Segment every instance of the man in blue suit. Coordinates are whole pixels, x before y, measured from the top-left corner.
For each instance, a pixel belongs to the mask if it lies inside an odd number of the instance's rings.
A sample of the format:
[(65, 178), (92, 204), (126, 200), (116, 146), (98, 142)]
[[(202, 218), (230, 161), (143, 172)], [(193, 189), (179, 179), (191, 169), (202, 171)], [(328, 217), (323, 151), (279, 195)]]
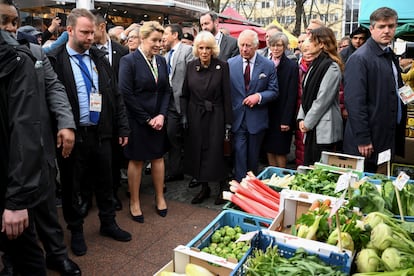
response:
[(230, 72), (232, 106), (233, 110), (233, 118), (232, 131), (234, 135), (235, 167), (235, 179), (240, 182), (249, 170), (257, 173), (260, 148), (264, 137), (265, 131), (268, 127), (268, 103), (276, 99), (278, 95), (278, 86), (277, 77), (274, 65), (271, 61), (260, 55), (256, 54), (259, 43), (257, 33), (251, 30), (245, 30), (240, 34), (238, 39), (239, 55), (228, 60)]

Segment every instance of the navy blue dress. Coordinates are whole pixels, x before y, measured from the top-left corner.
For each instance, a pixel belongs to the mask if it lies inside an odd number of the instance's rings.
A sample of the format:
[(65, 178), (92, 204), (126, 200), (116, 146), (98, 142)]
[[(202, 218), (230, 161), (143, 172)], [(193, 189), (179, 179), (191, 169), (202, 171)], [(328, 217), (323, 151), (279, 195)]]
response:
[(171, 88), (169, 84), (166, 62), (164, 58), (157, 55), (156, 60), (158, 75), (157, 81), (153, 76), (150, 65), (140, 51), (136, 51), (125, 56), (120, 60), (119, 79), (119, 89), (124, 98), (129, 122), (131, 130), (128, 143), (124, 151), (125, 157), (130, 160), (144, 161), (162, 158), (164, 154), (168, 151), (168, 141), (166, 129), (166, 122), (161, 130), (155, 130), (148, 125), (147, 121), (152, 118), (160, 114), (164, 115), (165, 121), (167, 117), (167, 110), (171, 95)]

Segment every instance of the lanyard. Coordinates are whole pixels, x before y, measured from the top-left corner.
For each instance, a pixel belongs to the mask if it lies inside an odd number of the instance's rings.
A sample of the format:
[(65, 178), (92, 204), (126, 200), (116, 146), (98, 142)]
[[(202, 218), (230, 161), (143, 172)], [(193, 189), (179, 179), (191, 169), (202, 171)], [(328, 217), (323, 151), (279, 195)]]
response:
[(142, 50), (139, 48), (140, 51), (147, 63), (150, 68), (156, 83), (158, 80), (158, 69), (156, 60), (156, 56), (155, 55), (153, 56), (151, 61), (148, 60)]
[(89, 59), (90, 63), (90, 68), (92, 68), (91, 73), (89, 71), (85, 71), (76, 59), (71, 55), (70, 57), (75, 63), (82, 72), (85, 73), (85, 74), (91, 83), (93, 90), (92, 92), (97, 90), (95, 85), (94, 84), (93, 77), (93, 73), (94, 69), (92, 67), (92, 61), (93, 60)]

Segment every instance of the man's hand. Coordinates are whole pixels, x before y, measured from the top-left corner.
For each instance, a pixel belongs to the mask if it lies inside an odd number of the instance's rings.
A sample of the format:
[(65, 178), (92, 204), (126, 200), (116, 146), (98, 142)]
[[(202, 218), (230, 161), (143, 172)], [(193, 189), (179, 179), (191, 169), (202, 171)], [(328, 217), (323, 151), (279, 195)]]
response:
[(127, 145), (128, 143), (128, 137), (119, 137), (119, 144), (123, 147)]
[(374, 151), (373, 146), (372, 144), (367, 144), (369, 145), (358, 145), (358, 150), (361, 155), (368, 158), (371, 156)]
[(282, 132), (285, 132), (290, 130), (290, 126), (288, 125), (280, 125), (280, 128)]
[(258, 104), (260, 100), (260, 96), (259, 93), (255, 93), (255, 94), (250, 95), (244, 99), (242, 103), (245, 105), (250, 106), (248, 107), (252, 108), (257, 104)]
[(61, 24), (61, 19), (59, 17), (55, 17), (54, 19), (53, 17), (51, 24), (48, 29), (49, 32), (52, 33), (56, 32)]
[(150, 126), (156, 130), (161, 130), (164, 124), (164, 116), (160, 114), (151, 119), (148, 123)]
[(57, 134), (57, 146), (58, 148), (62, 147), (62, 156), (65, 158), (69, 157), (70, 154), (74, 146), (75, 139), (75, 135), (73, 130), (71, 129), (60, 129)]
[(19, 210), (11, 210), (5, 209), (3, 213), (2, 220), (2, 227), (1, 231), (5, 233), (10, 240), (15, 239), (20, 235), (23, 233), (24, 229), (28, 227), (29, 225), (29, 219), (27, 209)]
[(184, 130), (188, 129), (188, 122), (186, 114), (185, 116), (184, 114), (181, 118), (181, 125)]

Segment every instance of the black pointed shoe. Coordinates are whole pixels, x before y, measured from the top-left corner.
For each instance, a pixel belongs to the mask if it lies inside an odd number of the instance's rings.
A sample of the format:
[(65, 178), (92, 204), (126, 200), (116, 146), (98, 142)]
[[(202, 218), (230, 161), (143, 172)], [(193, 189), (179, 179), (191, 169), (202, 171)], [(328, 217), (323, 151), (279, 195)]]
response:
[(203, 202), (204, 200), (209, 198), (210, 196), (211, 191), (209, 187), (207, 185), (206, 187), (202, 187), (201, 191), (192, 199), (191, 204), (198, 204)]
[(199, 186), (200, 184), (201, 183), (196, 180), (198, 179), (192, 178), (189, 183), (189, 185), (188, 183), (189, 188), (193, 188)]

